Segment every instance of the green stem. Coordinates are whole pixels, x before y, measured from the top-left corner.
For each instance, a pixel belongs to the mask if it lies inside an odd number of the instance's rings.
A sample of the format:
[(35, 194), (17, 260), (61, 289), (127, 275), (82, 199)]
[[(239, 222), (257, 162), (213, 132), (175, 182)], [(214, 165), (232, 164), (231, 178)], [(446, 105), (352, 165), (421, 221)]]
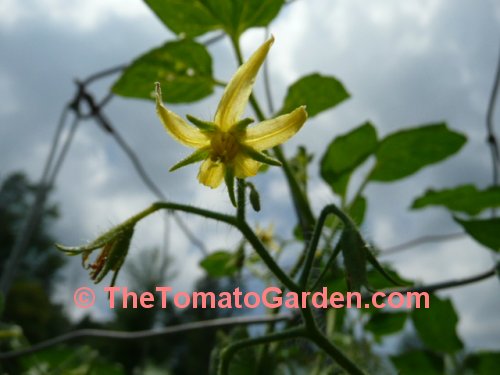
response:
[(284, 272), (277, 264), (271, 256), (260, 240), (246, 222), (237, 222), (236, 226), (245, 237), (266, 264), (271, 271), (285, 287), (292, 291), (297, 292), (301, 291), (300, 287)]
[(311, 288), (311, 292), (316, 291), (326, 274), (332, 267), (333, 263), (340, 252), (342, 248), (341, 245), (341, 241), (339, 241), (334, 249), (321, 273)]
[(229, 369), (230, 361), (236, 352), (247, 347), (283, 340), (305, 336), (307, 336), (303, 326), (298, 327), (275, 333), (259, 337), (251, 338), (236, 342), (229, 345), (222, 350), (218, 372), (219, 375), (225, 375), (229, 374)]
[(237, 220), (241, 222), (245, 222), (245, 215), (246, 195), (246, 190), (245, 181), (242, 179), (237, 179)]
[(344, 224), (348, 228), (352, 228), (356, 226), (349, 217), (340, 209), (334, 204), (331, 204), (325, 207), (324, 207), (315, 226), (313, 234), (308, 246), (306, 257), (305, 264), (303, 268), (300, 280), (300, 284), (302, 288), (306, 288), (313, 263), (315, 254), (317, 249), (322, 230), (326, 221), (327, 217), (331, 214), (336, 215)]
[[(361, 183), (353, 197), (350, 204), (346, 206), (350, 209), (356, 200), (360, 197), (367, 185), (370, 181), (370, 178), (373, 172), (374, 168), (372, 168), (369, 173), (365, 176), (364, 180)], [(343, 208), (346, 208), (344, 205), (346, 205), (345, 200), (346, 199), (343, 199)]]
[(277, 278), (277, 279), (289, 289), (295, 292), (300, 292), (300, 288), (280, 267), (275, 261), (257, 236), (246, 222), (238, 220), (236, 217), (208, 210), (181, 204), (166, 202), (157, 202), (138, 214), (133, 216), (124, 223), (134, 225), (140, 220), (153, 213), (161, 209), (180, 211), (189, 213), (220, 221), (235, 227), (240, 231), (255, 250), (269, 269)]

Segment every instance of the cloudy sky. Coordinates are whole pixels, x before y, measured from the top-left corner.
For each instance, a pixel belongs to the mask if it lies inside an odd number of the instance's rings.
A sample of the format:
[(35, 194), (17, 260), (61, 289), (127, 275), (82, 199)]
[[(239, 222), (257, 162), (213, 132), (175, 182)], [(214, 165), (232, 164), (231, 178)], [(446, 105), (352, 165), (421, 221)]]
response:
[[(415, 212), (407, 210), (413, 199), (430, 187), (450, 187), (467, 182), (485, 188), (491, 180), (490, 155), (485, 143), (485, 115), (499, 49), (500, 4), (492, 0), (429, 0), (425, 1), (299, 0), (286, 7), (270, 28), (276, 39), (269, 57), (274, 102), (279, 106), (288, 85), (304, 74), (319, 72), (339, 77), (353, 97), (333, 110), (315, 117), (285, 148), (291, 154), (300, 143), (319, 156), (332, 138), (370, 119), (382, 136), (402, 127), (444, 121), (469, 137), (468, 142), (459, 155), (439, 165), (424, 170), (401, 183), (369, 185), (367, 192), (370, 202), (367, 223), (363, 229), (366, 236), (384, 248), (427, 234), (441, 234), (459, 231), (449, 214), (438, 208)], [(137, 56), (173, 37), (140, 0), (24, 0), (0, 0), (0, 172), (2, 177), (15, 170), (24, 170), (34, 179), (39, 178), (62, 107), (74, 94), (74, 80), (104, 69), (129, 62)], [(145, 207), (154, 200), (114, 141), (90, 121), (80, 124), (74, 142), (59, 176), (52, 199), (60, 204), (62, 217), (53, 229), (59, 242), (78, 245)], [(167, 169), (189, 151), (175, 143), (164, 133), (156, 117), (152, 102), (114, 98), (105, 113), (140, 157), (149, 173), (170, 199), (218, 210), (228, 210), (227, 193), (223, 188), (211, 191), (195, 182), (197, 167), (186, 167), (172, 174)], [(472, 275), (489, 269), (494, 264), (490, 253), (467, 238), (445, 243), (426, 245), (386, 258), (404, 275), (427, 283)], [(496, 311), (500, 310), (500, 288), (497, 280), (491, 279), (482, 283), (442, 293), (453, 298), (461, 315), (459, 333), (469, 347), (500, 348), (500, 325)], [(254, 181), (263, 195), (264, 212), (257, 217), (265, 223), (273, 222), (281, 233), (288, 233), (294, 223), (287, 221), (290, 205), (280, 171), (273, 170), (265, 176), (257, 176)], [(178, 277), (174, 283), (181, 291), (190, 288), (194, 279), (201, 274), (197, 264), (201, 255), (173, 225), (169, 236), (171, 252), (178, 258)], [(194, 232), (201, 233), (211, 250), (234, 244), (239, 237), (234, 230), (189, 216), (189, 225)], [(138, 227), (131, 252), (133, 257), (149, 246), (155, 246), (162, 242), (162, 221), (159, 215), (146, 220)], [(236, 66), (228, 42), (224, 40), (209, 49), (213, 53), (215, 77), (227, 81)], [(329, 188), (320, 182), (316, 164), (312, 169), (310, 197), (317, 211), (332, 199)], [(213, 115), (220, 91), (193, 106), (175, 106), (176, 111), (206, 118)], [(61, 290), (61, 299), (70, 303), (72, 291), (84, 280), (78, 259), (69, 265), (72, 276)], [(243, 45), (246, 57), (264, 38), (264, 30), (251, 30), (243, 36)], [(111, 77), (91, 87), (96, 96), (103, 97), (116, 77)]]

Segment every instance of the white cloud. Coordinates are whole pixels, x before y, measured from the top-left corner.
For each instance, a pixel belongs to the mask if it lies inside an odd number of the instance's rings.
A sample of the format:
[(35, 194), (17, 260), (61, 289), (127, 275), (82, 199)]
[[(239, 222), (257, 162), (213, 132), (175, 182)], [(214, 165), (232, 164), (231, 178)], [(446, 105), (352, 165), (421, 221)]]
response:
[(23, 1), (11, 0), (3, 0), (0, 3), (0, 24), (5, 28), (10, 29), (35, 19), (39, 19), (43, 18), (59, 27), (78, 29), (82, 31), (88, 31), (93, 30), (114, 17), (126, 18), (130, 20), (150, 15), (149, 11), (142, 1), (106, 0), (77, 0), (73, 1), (57, 0), (27, 0)]

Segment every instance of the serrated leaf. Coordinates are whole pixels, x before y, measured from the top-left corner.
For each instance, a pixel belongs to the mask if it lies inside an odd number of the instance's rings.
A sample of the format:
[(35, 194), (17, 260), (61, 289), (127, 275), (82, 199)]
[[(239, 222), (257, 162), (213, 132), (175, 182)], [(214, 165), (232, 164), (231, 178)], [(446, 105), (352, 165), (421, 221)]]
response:
[(471, 215), (476, 215), (488, 208), (500, 207), (500, 187), (493, 187), (483, 190), (478, 190), (474, 185), (465, 185), (452, 188), (435, 191), (435, 190), (428, 190), (425, 194), (414, 201), (411, 208), (418, 209), (435, 205), (443, 206), (452, 211), (465, 213)]
[(371, 176), (371, 181), (390, 182), (406, 177), (415, 173), (426, 166), (439, 162), (458, 152), (466, 142), (466, 137), (459, 133), (448, 129), (445, 123), (437, 123), (404, 130), (391, 134), (381, 141), (375, 154), (377, 161)]
[(483, 245), (497, 252), (500, 252), (500, 218), (485, 219), (469, 220), (463, 220), (455, 217), (455, 221), (461, 225), (470, 236)]
[(162, 85), (163, 98), (166, 102), (175, 103), (195, 102), (213, 93), (214, 81), (212, 74), (212, 58), (204, 46), (193, 41), (183, 40), (179, 41), (169, 42), (162, 46), (154, 49), (141, 56), (125, 69), (121, 76), (113, 86), (112, 90), (115, 94), (127, 97), (153, 99), (154, 82), (158, 82)]
[(462, 342), (458, 336), (456, 331), (458, 320), (458, 316), (450, 299), (441, 299), (434, 295), (429, 295), (429, 308), (414, 309), (411, 314), (414, 325), (421, 339), (427, 347), (438, 352), (453, 353), (463, 348)]
[(151, 8), (165, 25), (176, 34), (191, 37), (199, 36), (207, 32), (219, 29), (223, 29), (228, 33), (236, 37), (247, 29), (252, 27), (267, 26), (278, 14), (285, 0), (192, 0), (145, 0), (146, 4)]
[(349, 180), (351, 173), (369, 157), (377, 149), (377, 135), (375, 127), (369, 122), (367, 122), (345, 134), (337, 137), (331, 142), (321, 160), (320, 169), (321, 176), (325, 182), (329, 184), (333, 191), (341, 196), (345, 196)]
[(376, 313), (371, 315), (370, 319), (366, 324), (365, 328), (371, 332), (377, 337), (394, 334), (402, 330), (406, 321), (408, 314), (404, 312), (392, 313), (385, 312), (378, 310)]
[(209, 276), (214, 277), (218, 277), (231, 276), (237, 271), (237, 267), (233, 261), (234, 256), (232, 253), (225, 251), (217, 251), (210, 254), (206, 257), (200, 262), (200, 266), (205, 269)]
[(399, 371), (398, 373), (402, 375), (416, 374), (435, 375), (442, 375), (444, 372), (444, 359), (436, 353), (419, 350), (404, 353), (396, 356), (392, 356), (391, 359), (394, 364)]
[(283, 106), (279, 113), (288, 113), (303, 105), (307, 107), (308, 118), (310, 118), (325, 110), (332, 108), (350, 97), (350, 95), (345, 88), (342, 83), (335, 78), (330, 76), (323, 76), (317, 73), (315, 73), (301, 78), (289, 87)]

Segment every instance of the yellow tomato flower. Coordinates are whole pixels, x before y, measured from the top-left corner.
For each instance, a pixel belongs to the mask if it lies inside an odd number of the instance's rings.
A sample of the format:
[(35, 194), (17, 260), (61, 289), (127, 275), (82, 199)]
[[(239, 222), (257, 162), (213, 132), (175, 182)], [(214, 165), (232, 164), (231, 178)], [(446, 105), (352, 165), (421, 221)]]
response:
[(254, 126), (248, 126), (253, 120), (240, 118), (247, 104), (257, 73), (274, 41), (272, 36), (243, 64), (239, 68), (226, 87), (216, 112), (213, 122), (206, 122), (187, 115), (188, 120), (195, 126), (190, 125), (178, 115), (163, 106), (160, 85), (156, 82), (156, 109), (162, 123), (171, 136), (183, 145), (196, 149), (194, 153), (172, 167), (171, 171), (186, 165), (203, 160), (198, 175), (198, 180), (203, 184), (212, 188), (217, 188), (225, 177), (228, 187), (233, 185), (234, 177), (242, 179), (256, 175), (261, 164), (282, 165), (276, 160), (262, 152), (286, 141), (298, 131), (307, 119), (307, 113), (304, 106), (300, 107), (289, 113), (260, 123)]

